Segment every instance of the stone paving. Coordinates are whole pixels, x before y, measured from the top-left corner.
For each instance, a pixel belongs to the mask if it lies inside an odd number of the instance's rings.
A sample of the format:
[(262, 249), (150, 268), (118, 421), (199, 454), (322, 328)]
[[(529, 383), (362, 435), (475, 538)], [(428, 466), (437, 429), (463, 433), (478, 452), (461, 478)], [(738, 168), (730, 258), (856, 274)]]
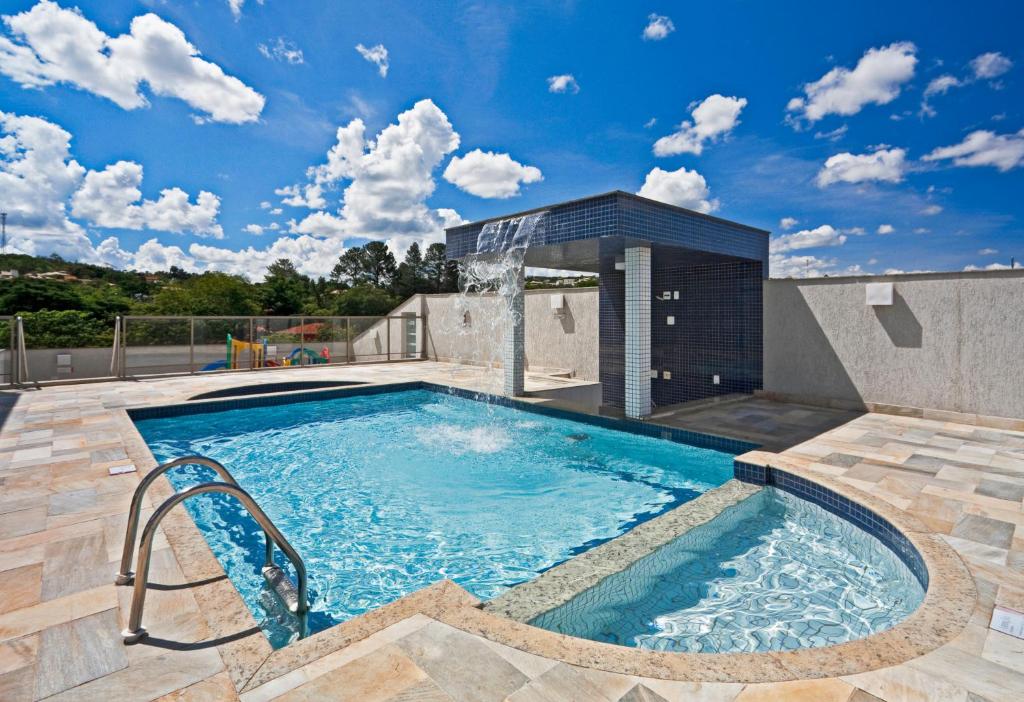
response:
[[(125, 623), (131, 588), (113, 586), (129, 499), (139, 473), (110, 474), (110, 469), (138, 462), (138, 442), (121, 408), (179, 402), (194, 394), (234, 385), (297, 379), (346, 379), (385, 382), (418, 379), (477, 388), (486, 380), (478, 369), (419, 362), (90, 384), (1, 393), (0, 488), (0, 699), (259, 700), (279, 699), (400, 700), (628, 701), (677, 700), (805, 700), (846, 702), (932, 700), (974, 702), (1024, 699), (1024, 641), (987, 628), (995, 604), (1024, 611), (1024, 431), (984, 428), (954, 422), (880, 414), (858, 414), (755, 399), (671, 414), (656, 421), (738, 438), (759, 438), (788, 463), (871, 494), (937, 532), (960, 555), (973, 577), (977, 598), (969, 623), (951, 642), (905, 663), (845, 676), (764, 683), (677, 681), (616, 673), (563, 662), (569, 655), (538, 656), (480, 636), (462, 612), (480, 613), (456, 586), (439, 584), (337, 628), (345, 635), (334, 640), (312, 638), (281, 650), (249, 670), (236, 663), (266, 644), (251, 618), (219, 618), (208, 593), (234, 591), (222, 572), (182, 572), (189, 558), (171, 527), (156, 541), (145, 621), (152, 635), (136, 646), (123, 646), (119, 634)], [(528, 376), (527, 391), (560, 387), (564, 380)]]

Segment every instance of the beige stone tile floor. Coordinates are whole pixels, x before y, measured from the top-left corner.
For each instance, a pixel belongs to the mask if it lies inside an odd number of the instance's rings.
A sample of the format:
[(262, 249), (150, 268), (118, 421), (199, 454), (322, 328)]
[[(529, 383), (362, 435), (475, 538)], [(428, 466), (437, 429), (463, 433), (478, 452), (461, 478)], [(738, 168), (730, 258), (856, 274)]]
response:
[[(901, 665), (835, 678), (757, 684), (676, 682), (611, 673), (544, 658), (489, 640), (422, 613), (413, 613), (335, 650), (312, 649), (300, 666), (241, 679), (226, 657), (227, 641), (245, 642), (261, 636), (249, 621), (225, 623), (199, 604), (205, 590), (224, 586), (223, 575), (186, 576), (167, 540), (158, 537), (152, 568), (146, 622), (153, 634), (140, 645), (123, 647), (120, 638), (129, 603), (129, 589), (113, 586), (129, 498), (140, 476), (135, 472), (112, 476), (109, 468), (132, 463), (132, 436), (125, 436), (123, 407), (178, 403), (197, 393), (230, 386), (296, 379), (346, 379), (382, 382), (421, 379), (467, 387), (495, 388), (481, 370), (430, 362), (418, 362), (89, 384), (0, 393), (0, 700), (216, 700), (327, 699), (373, 701), (509, 700), (522, 701), (793, 700), (852, 702), (938, 700), (973, 702), (1024, 699), (1024, 642), (987, 628), (995, 604), (1024, 610), (1024, 433), (947, 422), (879, 414), (858, 414), (755, 399), (671, 414), (657, 421), (700, 431), (758, 440), (793, 464), (859, 488), (924, 522), (950, 544), (968, 566), (978, 593), (970, 624), (950, 643)], [(564, 385), (565, 380), (529, 376), (528, 392)]]

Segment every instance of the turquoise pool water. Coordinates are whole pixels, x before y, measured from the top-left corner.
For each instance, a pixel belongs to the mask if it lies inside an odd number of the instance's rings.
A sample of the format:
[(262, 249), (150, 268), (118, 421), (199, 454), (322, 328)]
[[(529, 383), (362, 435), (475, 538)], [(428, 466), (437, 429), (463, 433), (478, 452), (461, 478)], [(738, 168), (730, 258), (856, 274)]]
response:
[(891, 627), (912, 613), (924, 598), (924, 588), (904, 563), (877, 538), (818, 506), (774, 488), (767, 488), (593, 587), (562, 606), (533, 620), (535, 626), (589, 639), (662, 651), (718, 653), (757, 652), (815, 647), (844, 643)]
[[(425, 389), (137, 421), (136, 425), (159, 462), (189, 454), (205, 455), (223, 462), (245, 490), (249, 491), (302, 556), (308, 570), (311, 608), (308, 625), (312, 633), (370, 610), (447, 577), (485, 600), (732, 478), (732, 454), (488, 404)], [(236, 502), (221, 495), (202, 495), (186, 505), (232, 581), (274, 645), (282, 646), (297, 635), (293, 622), (262, 584), (263, 533)], [(168, 477), (179, 488), (215, 477), (209, 469), (193, 466), (172, 471)]]

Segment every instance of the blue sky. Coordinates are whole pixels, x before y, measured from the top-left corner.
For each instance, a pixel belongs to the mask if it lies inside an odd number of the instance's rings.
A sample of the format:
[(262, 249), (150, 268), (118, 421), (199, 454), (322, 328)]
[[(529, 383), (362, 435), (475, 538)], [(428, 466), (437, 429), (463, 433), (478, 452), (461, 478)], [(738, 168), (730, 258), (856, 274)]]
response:
[(0, 51), (0, 205), (8, 211), (13, 249), (146, 269), (175, 264), (196, 270), (221, 269), (256, 277), (278, 255), (292, 256), (310, 274), (327, 272), (343, 248), (381, 237), (402, 252), (411, 241), (441, 241), (443, 226), (614, 189), (638, 192), (773, 231), (773, 275), (810, 275), (1008, 266), (1011, 256), (1024, 259), (1024, 81), (1019, 36), (1024, 7), (1013, 2), (711, 3), (365, 3), (235, 0), (76, 3), (3, 0)]

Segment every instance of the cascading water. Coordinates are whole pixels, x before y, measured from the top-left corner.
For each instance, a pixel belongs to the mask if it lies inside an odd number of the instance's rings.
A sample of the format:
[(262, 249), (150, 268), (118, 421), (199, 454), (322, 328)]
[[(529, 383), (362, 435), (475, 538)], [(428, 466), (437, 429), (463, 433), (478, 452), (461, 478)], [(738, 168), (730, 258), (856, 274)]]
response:
[[(506, 393), (510, 383), (496, 370), (503, 367), (506, 375), (515, 376), (515, 363), (524, 363), (522, 351), (515, 353), (516, 344), (524, 344), (524, 338), (515, 339), (513, 335), (522, 334), (524, 261), (527, 248), (538, 232), (542, 232), (547, 211), (486, 223), (478, 235), (476, 253), (462, 262), (460, 277), (460, 292), (456, 299), (454, 328), (444, 331), (457, 337), (458, 362), (484, 368), (484, 390), (490, 394), (516, 394), (522, 391), (521, 387)], [(490, 301), (496, 296), (497, 305)]]

